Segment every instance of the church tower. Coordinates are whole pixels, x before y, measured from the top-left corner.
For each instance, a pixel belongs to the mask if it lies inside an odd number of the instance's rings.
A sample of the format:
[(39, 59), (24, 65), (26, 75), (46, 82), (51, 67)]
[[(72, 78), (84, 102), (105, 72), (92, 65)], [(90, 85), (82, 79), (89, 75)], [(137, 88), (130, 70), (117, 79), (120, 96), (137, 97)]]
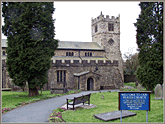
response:
[(98, 17), (94, 19), (92, 18), (91, 22), (92, 32), (92, 42), (96, 42), (105, 49), (106, 55), (106, 57), (110, 60), (118, 60), (120, 73), (121, 73), (123, 82), (124, 82), (123, 67), (123, 63), (121, 55), (120, 46), (120, 15), (117, 17), (116, 18), (113, 16), (110, 18), (107, 14), (105, 18), (104, 17), (104, 16), (101, 11), (101, 13)]

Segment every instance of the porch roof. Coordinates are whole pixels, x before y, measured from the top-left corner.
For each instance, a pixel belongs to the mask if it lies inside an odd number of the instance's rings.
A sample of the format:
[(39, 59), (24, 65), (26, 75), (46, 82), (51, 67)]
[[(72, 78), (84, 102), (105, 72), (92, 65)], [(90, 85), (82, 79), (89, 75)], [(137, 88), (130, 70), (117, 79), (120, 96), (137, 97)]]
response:
[(78, 73), (74, 73), (74, 76), (80, 76), (85, 74), (92, 73), (102, 76), (101, 74), (98, 74), (94, 72), (90, 71), (83, 71), (85, 72)]

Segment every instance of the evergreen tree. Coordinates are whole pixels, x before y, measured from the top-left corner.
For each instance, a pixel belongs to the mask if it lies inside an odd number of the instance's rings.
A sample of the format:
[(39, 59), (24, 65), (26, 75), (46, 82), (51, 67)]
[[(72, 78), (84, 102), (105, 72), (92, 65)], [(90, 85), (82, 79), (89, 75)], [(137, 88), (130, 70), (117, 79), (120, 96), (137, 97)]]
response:
[(138, 57), (138, 53), (134, 53), (136, 54), (130, 54), (128, 55), (124, 54), (124, 56), (126, 59), (126, 61), (124, 63), (124, 75), (136, 75), (137, 68), (139, 67)]
[(142, 85), (143, 86), (148, 90), (153, 91), (156, 84), (162, 84), (163, 82), (163, 3), (161, 2), (143, 2), (139, 4), (141, 8), (141, 13), (135, 24), (135, 25), (137, 28), (137, 36), (136, 34), (138, 48), (139, 52), (138, 58), (140, 66), (137, 71), (137, 77)]
[(58, 45), (58, 41), (54, 39), (54, 20), (52, 19), (52, 15), (54, 11), (54, 7), (52, 2), (3, 2), (2, 12), (3, 12), (2, 16), (4, 17), (4, 26), (2, 27), (2, 31), (7, 37), (7, 41), (8, 46), (6, 50), (7, 54), (7, 69), (9, 73), (10, 78), (12, 78), (14, 84), (21, 87), (25, 86), (26, 82), (28, 82), (29, 92), (29, 96), (39, 95), (37, 87), (42, 88), (47, 82), (47, 72), (51, 65), (51, 58), (54, 54), (54, 52)]

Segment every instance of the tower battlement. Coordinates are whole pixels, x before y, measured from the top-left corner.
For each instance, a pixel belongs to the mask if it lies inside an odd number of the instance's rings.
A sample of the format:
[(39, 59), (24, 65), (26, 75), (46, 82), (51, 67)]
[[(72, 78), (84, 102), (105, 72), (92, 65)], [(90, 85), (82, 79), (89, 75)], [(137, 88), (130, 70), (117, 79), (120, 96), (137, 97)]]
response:
[(105, 15), (107, 16), (105, 18), (103, 14), (102, 16), (102, 11), (101, 13), (98, 17), (93, 19), (94, 18), (91, 19), (92, 23), (92, 25), (101, 21), (114, 22), (120, 22), (120, 15), (117, 16), (119, 17), (115, 17), (113, 16), (109, 17), (109, 15)]

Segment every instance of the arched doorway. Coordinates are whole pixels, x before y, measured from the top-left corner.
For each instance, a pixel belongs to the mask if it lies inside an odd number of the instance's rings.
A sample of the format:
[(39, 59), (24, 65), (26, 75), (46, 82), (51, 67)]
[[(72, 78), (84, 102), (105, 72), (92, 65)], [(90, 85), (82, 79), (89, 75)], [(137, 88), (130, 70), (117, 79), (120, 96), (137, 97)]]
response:
[(87, 90), (93, 90), (93, 78), (88, 78), (87, 83)]

